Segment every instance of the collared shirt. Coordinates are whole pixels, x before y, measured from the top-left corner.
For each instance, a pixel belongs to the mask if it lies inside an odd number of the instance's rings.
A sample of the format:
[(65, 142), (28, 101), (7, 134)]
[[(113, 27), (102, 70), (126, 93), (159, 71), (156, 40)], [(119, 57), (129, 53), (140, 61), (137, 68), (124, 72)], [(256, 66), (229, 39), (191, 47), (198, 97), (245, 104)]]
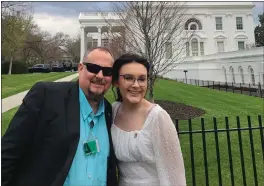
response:
[[(95, 115), (84, 93), (80, 87), (79, 90), (80, 114), (80, 137), (76, 153), (72, 164), (67, 177), (63, 186), (105, 186), (107, 178), (107, 161), (109, 154), (109, 141), (106, 123), (104, 109), (104, 99), (101, 100), (99, 106), (98, 110)], [(89, 136), (91, 130), (93, 138), (95, 138), (99, 141), (100, 152), (90, 155), (85, 155), (83, 147), (83, 143), (88, 141)], [(94, 127), (91, 129), (89, 125), (92, 120), (94, 123)]]

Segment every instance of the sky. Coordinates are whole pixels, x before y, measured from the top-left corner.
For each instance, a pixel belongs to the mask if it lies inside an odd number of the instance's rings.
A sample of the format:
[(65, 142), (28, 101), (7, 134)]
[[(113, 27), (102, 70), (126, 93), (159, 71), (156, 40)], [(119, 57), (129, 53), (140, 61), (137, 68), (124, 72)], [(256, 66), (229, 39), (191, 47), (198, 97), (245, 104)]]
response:
[[(80, 25), (79, 24), (78, 17), (80, 12), (89, 12), (93, 11), (93, 12), (101, 10), (102, 11), (111, 11), (111, 6), (110, 2), (98, 2), (100, 1), (94, 2), (51, 2), (45, 1), (47, 2), (33, 2), (34, 11), (34, 15), (33, 15), (35, 23), (37, 23), (41, 29), (49, 32), (52, 34), (59, 32), (63, 32), (73, 37), (78, 33)], [(252, 2), (255, 6), (253, 9), (253, 18), (256, 26), (258, 23), (258, 14), (262, 14), (264, 11), (264, 2)]]

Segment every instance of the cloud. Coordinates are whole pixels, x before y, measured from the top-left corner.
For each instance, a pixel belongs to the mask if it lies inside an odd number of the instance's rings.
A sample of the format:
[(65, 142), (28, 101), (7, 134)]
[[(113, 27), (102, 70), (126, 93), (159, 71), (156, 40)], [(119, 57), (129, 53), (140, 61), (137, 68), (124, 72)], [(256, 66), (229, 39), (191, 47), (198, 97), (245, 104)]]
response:
[[(78, 19), (79, 13), (82, 12), (97, 11), (100, 9), (103, 11), (110, 11), (111, 7), (110, 2), (34, 2), (34, 19), (41, 29), (49, 32), (53, 34), (59, 32), (63, 32), (71, 36), (75, 36), (78, 32), (80, 27)], [(262, 14), (264, 11), (264, 2), (252, 2), (255, 6), (252, 11), (253, 13), (253, 17), (255, 25), (257, 25), (259, 21), (258, 20), (258, 14)]]
[(57, 15), (70, 16), (77, 15), (81, 12), (97, 11), (100, 9), (104, 11), (109, 11), (111, 7), (109, 3), (110, 2), (36, 2), (34, 3), (35, 11), (38, 13), (48, 13), (52, 15)]
[(252, 11), (253, 15), (253, 19), (256, 26), (257, 25), (259, 24), (259, 20), (258, 16), (259, 14), (263, 14), (264, 12), (264, 2), (253, 2), (253, 3), (255, 6)]
[(77, 35), (78, 32), (80, 27), (78, 19), (78, 17), (67, 17), (59, 15), (51, 15), (47, 13), (35, 13), (33, 18), (35, 23), (41, 28), (41, 30), (50, 32), (51, 34), (55, 34), (58, 32), (62, 32), (69, 35), (73, 37)]
[(76, 36), (79, 30), (80, 26), (78, 19), (80, 12), (98, 11), (99, 10), (105, 11), (109, 11), (111, 6), (110, 6), (109, 2), (33, 2), (34, 10), (34, 14), (33, 18), (36, 24), (38, 24), (41, 29), (49, 32), (52, 34), (59, 32), (63, 32), (73, 37)]

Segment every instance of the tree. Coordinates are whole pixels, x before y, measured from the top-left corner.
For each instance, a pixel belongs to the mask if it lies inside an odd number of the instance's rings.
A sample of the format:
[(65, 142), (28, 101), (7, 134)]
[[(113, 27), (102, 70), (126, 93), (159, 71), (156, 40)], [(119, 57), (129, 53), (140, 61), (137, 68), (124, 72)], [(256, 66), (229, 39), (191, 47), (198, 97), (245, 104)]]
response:
[(72, 38), (69, 37), (69, 36), (65, 39), (65, 43), (64, 47), (65, 46), (67, 50), (66, 52), (67, 52), (72, 56), (75, 63), (79, 63), (80, 61), (80, 35), (79, 33), (76, 37)]
[(28, 48), (35, 52), (40, 60), (40, 63), (45, 64), (43, 63), (47, 63), (52, 60), (56, 60), (60, 58), (62, 54), (61, 52), (61, 48), (60, 47), (65, 45), (65, 40), (66, 36), (61, 32), (56, 33), (53, 37), (49, 32), (39, 30), (35, 35), (33, 40), (31, 40), (27, 41)]
[(148, 59), (150, 66), (149, 86), (148, 88), (150, 101), (154, 102), (154, 92), (153, 88), (157, 77), (167, 73), (178, 65), (184, 60), (185, 45), (192, 33), (184, 31), (184, 13), (186, 10), (184, 2), (136, 2), (116, 2), (112, 3), (113, 10), (118, 19), (114, 18), (113, 19), (105, 18), (105, 20), (109, 25), (110, 28), (120, 26), (124, 32), (111, 32), (113, 38), (118, 37), (123, 40), (121, 46), (127, 52), (133, 52), (139, 54)]
[(257, 47), (264, 46), (264, 13), (261, 15), (262, 14), (258, 15), (259, 19), (260, 25), (259, 24), (256, 28), (255, 26), (254, 34), (255, 32), (255, 37), (256, 45)]
[(4, 2), (1, 4), (2, 14), (1, 16), (2, 20), (1, 24), (2, 28), (1, 36), (2, 42), (1, 40), (2, 48), (2, 55), (9, 60), (9, 70), (8, 74), (11, 74), (13, 61), (15, 56), (23, 46), (24, 44), (25, 39), (27, 36), (32, 27), (32, 18), (30, 14), (27, 10), (29, 6), (29, 4), (27, 4), (19, 2)]

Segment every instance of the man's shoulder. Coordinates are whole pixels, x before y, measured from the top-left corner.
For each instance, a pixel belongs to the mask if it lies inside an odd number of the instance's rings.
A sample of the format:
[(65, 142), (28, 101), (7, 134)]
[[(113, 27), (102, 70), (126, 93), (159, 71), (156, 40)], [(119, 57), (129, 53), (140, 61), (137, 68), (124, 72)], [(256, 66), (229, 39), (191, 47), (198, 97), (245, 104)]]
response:
[(47, 82), (43, 81), (41, 82), (37, 82), (35, 85), (43, 87), (45, 87), (45, 89), (51, 89), (49, 90), (55, 89), (59, 89), (61, 90), (63, 88), (69, 88), (74, 86), (75, 84), (76, 86), (76, 82)]
[(43, 82), (38, 82), (34, 85), (33, 85), (32, 89), (42, 89), (47, 94), (56, 94), (58, 95), (63, 94), (73, 88), (77, 88), (77, 82), (49, 82), (41, 81)]
[(106, 107), (110, 107), (111, 109), (111, 105), (109, 101), (104, 97), (104, 103)]

